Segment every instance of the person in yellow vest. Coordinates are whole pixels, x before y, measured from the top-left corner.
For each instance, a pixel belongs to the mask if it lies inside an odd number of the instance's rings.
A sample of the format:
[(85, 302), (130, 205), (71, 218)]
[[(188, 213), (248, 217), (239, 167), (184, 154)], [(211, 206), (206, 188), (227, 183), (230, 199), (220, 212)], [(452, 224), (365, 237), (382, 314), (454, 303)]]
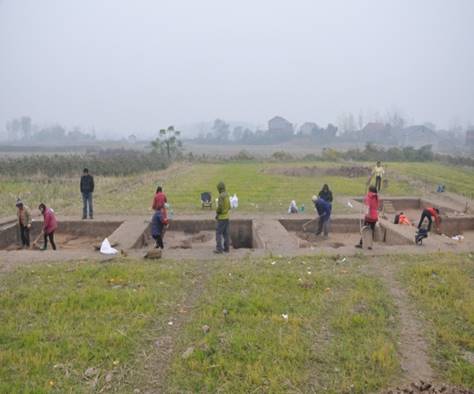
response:
[(382, 166), (380, 161), (377, 161), (376, 165), (373, 170), (372, 173), (372, 177), (376, 176), (375, 177), (375, 186), (377, 190), (377, 192), (380, 192), (381, 187), (382, 183), (382, 179), (385, 173), (384, 169)]
[[(231, 207), (230, 203), (230, 199), (223, 182), (219, 182), (217, 187), (219, 194), (217, 207), (216, 212), (216, 219), (217, 223), (216, 228), (216, 248), (214, 252), (218, 254), (224, 253), (228, 253), (230, 250), (230, 235), (229, 214)], [(223, 246), (222, 243), (222, 238), (223, 240)]]

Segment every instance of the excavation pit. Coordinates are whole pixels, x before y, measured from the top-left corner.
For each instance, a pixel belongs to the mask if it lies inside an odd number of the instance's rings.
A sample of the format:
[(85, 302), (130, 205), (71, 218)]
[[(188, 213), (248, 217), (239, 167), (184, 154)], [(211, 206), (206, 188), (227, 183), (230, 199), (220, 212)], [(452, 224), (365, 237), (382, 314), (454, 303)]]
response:
[(469, 216), (449, 217), (443, 219), (441, 225), (441, 232), (450, 237), (454, 237), (460, 235), (463, 237), (462, 242), (474, 242), (474, 216), (470, 215)]
[[(110, 236), (122, 223), (117, 221), (58, 221), (58, 228), (55, 232), (55, 242), (58, 249), (63, 250), (95, 250), (105, 238)], [(19, 229), (17, 223), (8, 225), (0, 229), (0, 250), (16, 250), (21, 248)], [(35, 245), (32, 244), (41, 232), (42, 226), (42, 222), (33, 221), (30, 233), (30, 241), (32, 250), (43, 246), (43, 239), (41, 236)]]
[[(359, 242), (361, 237), (360, 227), (361, 223), (359, 219), (351, 217), (332, 217), (330, 225), (329, 236), (326, 238), (321, 235), (317, 236), (316, 233), (318, 226), (318, 219), (311, 222), (306, 219), (284, 219), (280, 220), (281, 225), (290, 233), (294, 235), (298, 238), (298, 244), (299, 248), (314, 248), (319, 247), (336, 249), (348, 246), (353, 246)], [(414, 244), (412, 240), (396, 231), (393, 227), (394, 225), (379, 223), (376, 227), (374, 242), (379, 242), (388, 245), (409, 245)]]
[[(412, 224), (417, 225), (423, 209), (430, 207), (439, 208), (441, 216), (454, 215), (456, 211), (451, 208), (441, 205), (425, 199), (413, 197), (391, 197), (389, 198), (381, 199), (379, 201), (382, 214), (387, 220), (393, 223), (396, 215), (402, 212), (408, 217)], [(362, 198), (353, 199), (359, 203), (363, 203), (364, 199)]]
[[(216, 244), (215, 235), (216, 222), (213, 220), (172, 220), (164, 235), (164, 243), (165, 249), (214, 249)], [(231, 248), (236, 249), (253, 249), (261, 247), (261, 243), (256, 234), (256, 231), (252, 220), (243, 220), (239, 219), (230, 221), (230, 230)], [(151, 236), (151, 226), (148, 226), (135, 243), (134, 248), (140, 249), (154, 247), (154, 241)]]

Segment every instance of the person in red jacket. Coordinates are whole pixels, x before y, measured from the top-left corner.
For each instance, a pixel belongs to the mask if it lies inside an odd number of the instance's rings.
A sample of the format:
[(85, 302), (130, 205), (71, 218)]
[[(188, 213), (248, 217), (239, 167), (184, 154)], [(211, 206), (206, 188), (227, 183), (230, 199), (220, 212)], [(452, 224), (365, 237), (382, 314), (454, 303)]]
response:
[(427, 231), (430, 232), (432, 225), (433, 219), (434, 217), (436, 228), (438, 233), (440, 233), (440, 227), (441, 219), (439, 215), (440, 213), (438, 208), (428, 207), (423, 210), (418, 226), (418, 229), (420, 229), (425, 219), (425, 217), (428, 221), (428, 226)]
[(153, 211), (158, 211), (165, 207), (165, 205), (167, 202), (167, 198), (164, 192), (163, 191), (161, 186), (158, 186), (153, 200), (152, 207)]
[(54, 233), (57, 228), (57, 222), (56, 217), (52, 209), (46, 207), (44, 203), (41, 203), (38, 208), (43, 216), (44, 220), (43, 225), (44, 245), (40, 250), (47, 250), (48, 237), (51, 244), (53, 250), (56, 250), (56, 245), (54, 241)]
[[(375, 226), (378, 220), (378, 215), (379, 203), (377, 191), (376, 187), (372, 185), (369, 187), (369, 191), (364, 200), (364, 204), (365, 204), (367, 208), (367, 212), (364, 219), (364, 225), (362, 229), (362, 233), (369, 231), (371, 232), (371, 236), (372, 237), (368, 238), (369, 242), (368, 249), (371, 250), (372, 248), (372, 242), (375, 230)], [(361, 237), (359, 244), (356, 245), (357, 248), (363, 248), (363, 237)]]

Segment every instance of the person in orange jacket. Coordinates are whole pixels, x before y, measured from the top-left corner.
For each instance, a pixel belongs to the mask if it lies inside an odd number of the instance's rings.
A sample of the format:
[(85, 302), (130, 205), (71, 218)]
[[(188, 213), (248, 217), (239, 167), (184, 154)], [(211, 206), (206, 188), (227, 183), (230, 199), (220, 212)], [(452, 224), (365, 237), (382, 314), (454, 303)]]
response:
[(407, 216), (402, 212), (399, 213), (401, 214), (396, 215), (395, 219), (394, 224), (409, 225), (411, 225), (411, 223)]

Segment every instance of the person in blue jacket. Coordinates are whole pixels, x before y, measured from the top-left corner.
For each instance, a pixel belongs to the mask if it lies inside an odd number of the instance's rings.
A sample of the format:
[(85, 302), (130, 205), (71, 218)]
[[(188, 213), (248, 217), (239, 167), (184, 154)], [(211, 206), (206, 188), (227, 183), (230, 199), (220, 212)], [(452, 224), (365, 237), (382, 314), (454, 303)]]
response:
[(330, 218), (332, 209), (332, 203), (320, 197), (318, 197), (314, 202), (317, 211), (319, 216), (319, 220), (318, 229), (316, 233), (318, 236), (323, 232), (324, 237), (328, 237), (329, 229)]
[(167, 217), (163, 214), (162, 210), (157, 210), (154, 214), (151, 221), (151, 233), (152, 237), (155, 241), (155, 248), (164, 249), (163, 238), (165, 230), (165, 226), (169, 223)]

